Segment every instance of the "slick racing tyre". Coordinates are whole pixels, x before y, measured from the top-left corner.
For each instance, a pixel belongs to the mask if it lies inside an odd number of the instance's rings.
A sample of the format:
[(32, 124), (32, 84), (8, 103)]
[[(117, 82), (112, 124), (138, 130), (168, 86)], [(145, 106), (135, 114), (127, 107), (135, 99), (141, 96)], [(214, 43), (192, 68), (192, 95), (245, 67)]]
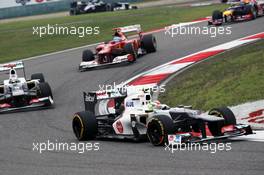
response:
[[(40, 83), (39, 86), (39, 96), (40, 98), (45, 97), (49, 97), (53, 99), (53, 96), (52, 91), (48, 83), (46, 82), (42, 82), (44, 83)], [(47, 102), (46, 106), (50, 106), (52, 105), (50, 101), (48, 102)]]
[(127, 54), (131, 54), (134, 58), (133, 61), (129, 61), (131, 62), (135, 62), (138, 56), (136, 51), (132, 43), (129, 43), (124, 46), (124, 50)]
[(155, 116), (148, 122), (147, 127), (147, 135), (149, 139), (150, 142), (155, 146), (162, 146), (166, 144), (164, 143), (168, 143), (168, 136), (169, 134), (173, 134), (174, 130), (174, 126), (173, 122), (171, 118), (165, 115), (158, 115), (160, 116)]
[(257, 18), (258, 14), (257, 10), (254, 6), (250, 5), (246, 5), (244, 8), (243, 13), (245, 14), (249, 14), (253, 17), (251, 19), (253, 20)]
[(45, 81), (44, 75), (41, 73), (36, 73), (31, 75), (31, 80), (39, 80), (40, 83), (44, 83)]
[(208, 115), (215, 115), (213, 116), (224, 118), (224, 123), (220, 124), (221, 126), (218, 125), (218, 123), (208, 123), (208, 125), (209, 129), (213, 136), (218, 136), (222, 135), (221, 130), (222, 127), (225, 126), (232, 125), (236, 125), (236, 120), (235, 116), (232, 111), (228, 108), (227, 107), (224, 107), (220, 108), (215, 108), (209, 111)]
[(93, 52), (90, 50), (84, 50), (82, 56), (82, 61), (86, 62), (91, 61), (93, 61), (95, 58)]
[(257, 18), (258, 14), (258, 13), (255, 7), (253, 7), (251, 8), (252, 20), (253, 20)]
[[(223, 20), (223, 13), (221, 11), (217, 10), (215, 10), (214, 12), (213, 10), (212, 17), (212, 21), (221, 20)], [(220, 25), (220, 24), (219, 23), (219, 25)]]
[(115, 7), (113, 3), (113, 5), (111, 4), (107, 4), (106, 7), (106, 11), (114, 11), (114, 7)]
[(79, 141), (90, 140), (94, 139), (96, 137), (98, 129), (96, 118), (93, 114), (87, 111), (84, 111), (80, 112), (75, 113), (73, 118), (72, 125), (73, 131), (76, 137)]
[(48, 83), (46, 82), (42, 82), (44, 83), (40, 83), (39, 86), (40, 91), (40, 95), (41, 99), (43, 97), (52, 97), (53, 99), (52, 91)]
[(77, 15), (77, 11), (75, 9), (71, 9), (69, 13), (70, 17), (71, 16)]
[(147, 35), (144, 35), (142, 39), (142, 45), (144, 49), (145, 49), (147, 53), (156, 52), (157, 47), (156, 38), (151, 34)]

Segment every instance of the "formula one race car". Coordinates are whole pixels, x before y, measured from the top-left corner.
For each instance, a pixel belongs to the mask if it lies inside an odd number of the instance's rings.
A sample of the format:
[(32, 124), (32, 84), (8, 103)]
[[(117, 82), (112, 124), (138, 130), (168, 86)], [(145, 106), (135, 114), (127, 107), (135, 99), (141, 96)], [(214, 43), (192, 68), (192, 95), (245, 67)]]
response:
[[(144, 35), (141, 32), (141, 25), (133, 25), (131, 26), (121, 27), (113, 29), (114, 33), (113, 40), (101, 44), (96, 47), (96, 52), (94, 53), (90, 50), (83, 51), (82, 60), (79, 66), (79, 70), (82, 71), (93, 68), (101, 66), (105, 66), (122, 63), (132, 63), (136, 61), (137, 57), (148, 53), (155, 52), (157, 47), (156, 40), (152, 34)], [(128, 39), (125, 34), (130, 32), (137, 32), (138, 37), (132, 39)]]
[(130, 4), (129, 3), (121, 2), (111, 3), (107, 3), (103, 1), (99, 0), (91, 0), (87, 1), (81, 0), (83, 1), (75, 1), (71, 2), (70, 7), (70, 15), (74, 15), (90, 13), (98, 12), (113, 11), (126, 10), (133, 9), (137, 9), (137, 7), (135, 6), (130, 6)]
[(108, 4), (100, 0), (93, 0), (89, 1), (75, 1), (71, 2), (70, 7), (70, 15), (75, 15), (89, 13), (96, 12), (111, 11), (111, 4)]
[(168, 106), (152, 100), (151, 92), (145, 90), (137, 93), (120, 93), (119, 91), (107, 92), (94, 92), (84, 93), (85, 111), (75, 113), (73, 118), (72, 125), (74, 133), (78, 140), (89, 140), (97, 138), (112, 138), (140, 140), (146, 138), (147, 135), (151, 143), (156, 146), (163, 145), (168, 142), (168, 136), (174, 134), (181, 137), (181, 142), (201, 142), (210, 140), (228, 138), (243, 135), (252, 134), (251, 126), (247, 125), (236, 124), (236, 119), (232, 111), (227, 108), (212, 109), (208, 114), (202, 114), (202, 112), (198, 110), (193, 110), (188, 107), (183, 107), (169, 108)]
[(3, 84), (0, 84), (0, 113), (29, 109), (36, 108), (49, 107), (53, 105), (53, 98), (51, 89), (49, 85), (45, 80), (43, 74), (41, 73), (32, 74), (30, 80), (26, 80), (26, 78), (19, 78), (16, 70), (23, 69), (24, 77), (25, 77), (25, 71), (24, 67), (23, 62), (16, 62), (0, 65), (0, 72), (9, 71), (9, 79), (3, 81)]
[(237, 3), (235, 3), (228, 8), (224, 11), (222, 12), (218, 10), (215, 10), (212, 15), (212, 19), (208, 21), (208, 25), (220, 25), (224, 23), (227, 23), (239, 21), (251, 20), (255, 19), (259, 16), (262, 16), (264, 13), (264, 2), (259, 2), (255, 0), (244, 0), (244, 1)]

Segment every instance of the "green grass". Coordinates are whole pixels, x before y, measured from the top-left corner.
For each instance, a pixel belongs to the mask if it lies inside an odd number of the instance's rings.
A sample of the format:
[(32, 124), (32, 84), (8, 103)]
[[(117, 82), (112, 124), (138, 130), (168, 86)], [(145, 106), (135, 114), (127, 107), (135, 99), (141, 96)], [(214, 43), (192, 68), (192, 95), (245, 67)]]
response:
[[(195, 7), (190, 8), (184, 7), (179, 8), (175, 7), (159, 7), (127, 11), (99, 13), (76, 16), (61, 17), (48, 19), (42, 19), (26, 21), (12, 22), (4, 24), (0, 24), (0, 62), (5, 62), (56, 51), (80, 46), (106, 40), (110, 39), (112, 34), (112, 28), (126, 25), (137, 24), (141, 24), (143, 29), (144, 30), (148, 30), (163, 27), (170, 24), (188, 21), (210, 15), (214, 9), (222, 9), (226, 7), (225, 5), (213, 5), (215, 6)], [(66, 36), (68, 35), (60, 35), (46, 36), (41, 38), (36, 35), (32, 35), (33, 31), (32, 26), (45, 26), (48, 24), (53, 25), (58, 24), (61, 26), (82, 26), (84, 27), (89, 26), (93, 27), (98, 26), (100, 27), (100, 35), (88, 35), (84, 38), (80, 38), (76, 35)]]
[(250, 101), (254, 101), (264, 99), (264, 39), (256, 43), (232, 50), (211, 58), (188, 69), (169, 82), (167, 86), (167, 90), (164, 94), (160, 94), (160, 100), (168, 105), (173, 106), (181, 104), (188, 105), (193, 105), (194, 108), (208, 110), (214, 107), (236, 105)]

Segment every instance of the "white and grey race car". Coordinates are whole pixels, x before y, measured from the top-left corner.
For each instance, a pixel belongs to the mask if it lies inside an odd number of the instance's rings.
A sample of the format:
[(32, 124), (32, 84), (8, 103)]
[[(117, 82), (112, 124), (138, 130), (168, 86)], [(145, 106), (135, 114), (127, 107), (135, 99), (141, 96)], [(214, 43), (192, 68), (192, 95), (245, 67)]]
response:
[[(45, 80), (43, 74), (41, 73), (32, 74), (30, 80), (26, 79), (24, 66), (23, 62), (16, 62), (0, 65), (0, 72), (9, 71), (9, 79), (4, 80), (0, 85), (0, 113), (22, 110), (30, 109), (34, 108), (51, 107), (53, 104), (53, 97), (51, 89), (49, 85)], [(17, 72), (18, 69), (23, 69), (24, 77), (18, 77)]]
[(150, 92), (141, 90), (136, 93), (122, 93), (117, 90), (112, 92), (84, 92), (85, 111), (75, 113), (72, 122), (73, 131), (78, 140), (89, 140), (97, 138), (110, 138), (139, 140), (148, 138), (153, 145), (158, 146), (168, 143), (169, 136), (176, 135), (181, 138), (181, 142), (201, 142), (210, 140), (228, 138), (243, 135), (252, 134), (251, 126), (238, 124), (237, 125), (235, 116), (229, 108), (219, 108), (213, 109), (208, 113), (203, 113), (198, 110), (194, 110), (189, 107), (180, 106), (173, 108), (169, 108), (168, 106), (152, 100), (152, 96)]
[(137, 9), (137, 6), (131, 6), (129, 3), (125, 2), (115, 2), (113, 3), (107, 2), (100, 0), (76, 0), (70, 3), (70, 15), (74, 15), (99, 12), (113, 11), (128, 10), (133, 9)]

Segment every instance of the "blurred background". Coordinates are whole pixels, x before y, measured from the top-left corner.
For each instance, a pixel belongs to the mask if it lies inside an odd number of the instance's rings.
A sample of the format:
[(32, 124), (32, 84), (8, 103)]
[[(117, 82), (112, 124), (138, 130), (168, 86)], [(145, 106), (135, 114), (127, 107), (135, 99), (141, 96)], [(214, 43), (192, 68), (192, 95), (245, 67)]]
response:
[[(58, 12), (64, 11), (68, 11), (70, 7), (70, 3), (75, 0), (1, 0), (0, 3), (0, 19), (12, 18), (16, 17), (27, 16), (43, 14)], [(118, 2), (128, 2), (132, 3), (133, 2), (139, 2), (143, 0), (105, 0), (103, 1), (107, 3)], [(89, 1), (87, 0), (81, 0), (84, 1)]]

